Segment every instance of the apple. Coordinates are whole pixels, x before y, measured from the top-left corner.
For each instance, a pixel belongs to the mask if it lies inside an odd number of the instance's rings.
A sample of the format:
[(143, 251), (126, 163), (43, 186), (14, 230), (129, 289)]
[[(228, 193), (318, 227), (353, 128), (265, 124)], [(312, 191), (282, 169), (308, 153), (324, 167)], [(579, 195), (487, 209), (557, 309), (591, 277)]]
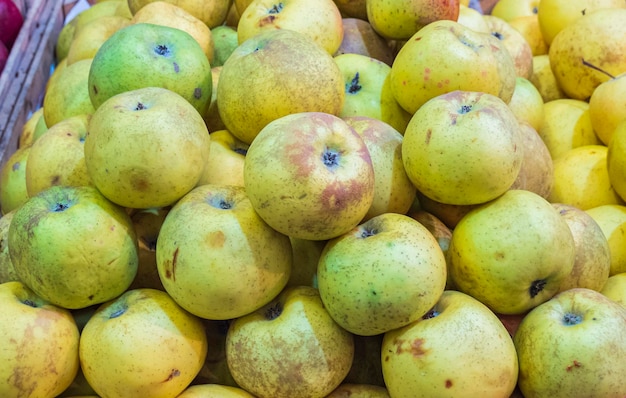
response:
[(210, 154), (204, 167), (204, 171), (197, 185), (211, 184), (244, 186), (244, 165), (246, 155), (249, 145), (235, 137), (227, 130), (224, 129), (211, 132)]
[(327, 242), (326, 240), (309, 240), (289, 237), (292, 249), (292, 266), (287, 286), (311, 286), (317, 288), (317, 268), (321, 254)]
[[(209, 28), (213, 28), (217, 26), (221, 25), (225, 22), (233, 0), (205, 0), (201, 1), (193, 0), (164, 0), (167, 2), (178, 6), (185, 10), (192, 15), (205, 23)], [(133, 15), (146, 5), (156, 0), (128, 0), (128, 7)]]
[(538, 18), (537, 14), (532, 14), (534, 15), (519, 16), (509, 20), (507, 22), (523, 36), (530, 46), (533, 57), (537, 55), (548, 54), (548, 47), (541, 33), (539, 26)]
[(475, 9), (461, 4), (459, 11), (459, 15), (457, 19), (457, 22), (475, 31), (485, 33), (491, 33), (483, 14), (479, 11)]
[(599, 138), (605, 145), (609, 145), (611, 139), (619, 124), (626, 120), (626, 87), (626, 71), (598, 85), (589, 99), (589, 116), (594, 130)]
[(519, 359), (519, 387), (525, 398), (546, 396), (557, 397), (589, 396), (620, 397), (626, 395), (626, 387), (622, 375), (626, 374), (626, 362), (622, 360), (626, 355), (626, 309), (592, 289), (575, 288), (563, 292), (529, 312), (522, 321), (514, 337), (514, 341)]
[(163, 208), (142, 209), (130, 214), (137, 238), (138, 250), (138, 264), (136, 276), (128, 289), (145, 288), (151, 288), (161, 290), (165, 290), (158, 272), (156, 258), (156, 246), (159, 233), (162, 225), (171, 207), (165, 207)]
[(522, 313), (546, 301), (556, 294), (560, 286), (573, 269), (576, 251), (575, 242), (569, 226), (549, 202), (535, 193), (524, 190), (509, 190), (498, 198), (468, 212), (454, 228), (448, 251), (449, 268), (453, 281), (459, 290), (479, 300), (495, 312), (505, 314), (517, 314)]
[(94, 57), (98, 50), (106, 40), (118, 30), (131, 24), (131, 20), (125, 17), (114, 15), (109, 16), (104, 16), (93, 20), (86, 24), (80, 29), (76, 31), (69, 46), (65, 60), (68, 66), (81, 59), (90, 59)]
[(522, 136), (522, 142), (524, 157), (518, 178), (518, 180), (523, 179), (521, 188), (535, 193), (547, 199), (552, 191), (555, 179), (554, 172), (554, 163), (550, 153), (547, 147), (535, 129), (528, 123), (522, 122), (520, 125), (520, 132)]
[(0, 208), (3, 215), (4, 215), (17, 208), (27, 201), (29, 197), (27, 189), (26, 178), (26, 167), (28, 163), (28, 157), (30, 152), (31, 146), (25, 146), (17, 149), (9, 156), (0, 170)]
[(468, 295), (458, 291), (446, 290), (431, 310), (417, 320), (406, 326), (385, 333), (381, 355), (384, 380), (391, 397), (431, 397), (435, 396), (496, 397), (508, 398), (516, 386), (518, 371), (517, 356), (513, 342), (507, 330), (496, 315), (484, 304)]
[(211, 29), (211, 35), (213, 39), (214, 49), (214, 59), (211, 64), (212, 68), (222, 66), (238, 45), (238, 38), (237, 29), (231, 26), (221, 25)]
[(206, 319), (221, 320), (237, 318), (252, 312), (272, 301), (285, 286), (289, 278), (292, 264), (292, 250), (288, 237), (274, 230), (261, 219), (252, 206), (244, 187), (206, 184), (196, 188), (181, 198), (168, 213), (159, 232), (156, 248), (157, 268), (165, 289), (179, 305), (195, 315)]
[(484, 15), (483, 17), (489, 27), (491, 34), (499, 40), (507, 50), (513, 59), (516, 75), (527, 79), (531, 76), (533, 69), (533, 56), (531, 47), (522, 34), (515, 29), (504, 19), (491, 15)]
[(416, 193), (416, 199), (418, 203), (418, 208), (422, 210), (426, 211), (439, 219), (450, 229), (454, 229), (463, 216), (473, 209), (480, 206), (482, 204), (466, 205), (456, 205), (443, 203), (432, 199), (426, 196), (418, 190)]
[(244, 164), (244, 179), (245, 189), (254, 209), (269, 226), (290, 237), (313, 240), (328, 240), (349, 231), (361, 222), (373, 204), (375, 180), (372, 160), (364, 140), (349, 124), (339, 117), (321, 112), (302, 112), (278, 118), (264, 127), (249, 147)]
[(617, 302), (626, 308), (626, 272), (622, 272), (609, 277), (606, 282), (604, 286), (600, 292), (607, 297), (612, 300)]
[(550, 63), (549, 54), (544, 54), (533, 56), (533, 72), (529, 79), (540, 93), (544, 101), (547, 102), (557, 99), (562, 99), (567, 98), (567, 96), (558, 84)]
[(500, 0), (495, 3), (490, 14), (508, 22), (513, 19), (522, 16), (530, 16), (537, 15), (540, 2), (540, 0)]
[(254, 312), (234, 320), (230, 325), (226, 339), (226, 353), (228, 366), (235, 380), (239, 386), (258, 398), (307, 396), (324, 397), (337, 388), (349, 371), (353, 359), (354, 347), (353, 336), (334, 321), (325, 308), (316, 288), (305, 286), (286, 288), (275, 300)]
[(215, 66), (211, 68), (212, 81), (212, 85), (213, 89), (211, 93), (211, 99), (207, 111), (203, 116), (205, 123), (207, 128), (210, 133), (220, 130), (224, 130), (226, 128), (220, 116), (217, 101), (217, 89), (219, 81), (220, 74), (223, 67), (221, 66)]
[(626, 272), (626, 246), (625, 242), (626, 236), (626, 205), (612, 204), (607, 204), (584, 210), (598, 223), (609, 243), (611, 263), (609, 275), (610, 276), (624, 272)]
[(72, 187), (66, 186), (54, 186), (31, 198), (16, 211), (10, 225), (8, 235), (9, 253), (19, 279), (41, 297), (55, 305), (70, 309), (77, 309), (104, 302), (122, 294), (131, 283), (137, 271), (137, 241), (131, 220), (123, 209), (106, 199), (101, 193), (91, 186)]
[(35, 293), (21, 282), (12, 281), (0, 284), (0, 304), (3, 310), (0, 314), (0, 333), (3, 341), (0, 357), (2, 365), (0, 369), (0, 395), (4, 397), (56, 397), (70, 385), (79, 368), (79, 331), (70, 312), (52, 304)]
[(217, 100), (219, 114), (227, 130), (242, 141), (250, 144), (257, 135), (268, 123), (285, 115), (302, 112), (321, 112), (338, 115), (344, 105), (345, 92), (342, 75), (332, 56), (304, 34), (286, 29), (277, 29), (261, 33), (240, 44), (233, 52), (222, 68), (217, 89)]
[(623, 177), (626, 176), (626, 119), (616, 127), (607, 148), (606, 160), (607, 160), (606, 166), (610, 183), (612, 188), (619, 196), (622, 200), (626, 200), (626, 182)]
[(513, 59), (501, 41), (489, 34), (477, 32), (455, 21), (441, 20), (429, 24), (414, 34), (400, 49), (396, 56), (390, 73), (392, 91), (399, 104), (408, 112), (414, 114), (428, 99), (456, 90), (482, 92), (500, 97), (505, 103), (509, 102), (514, 92), (516, 72)]
[(4, 214), (0, 218), (0, 284), (3, 283), (13, 281), (20, 281), (11, 260), (8, 245), (8, 233), (12, 219), (17, 209), (15, 209)]
[(481, 92), (461, 91), (453, 91), (433, 98), (420, 107), (411, 119), (404, 134), (402, 149), (402, 157), (406, 172), (418, 191), (436, 201), (456, 205), (469, 205), (483, 203), (496, 198), (508, 190), (516, 179), (523, 161), (522, 140), (519, 130), (519, 123), (515, 115), (505, 102), (495, 95)]
[(326, 398), (349, 398), (347, 397), (356, 398), (360, 397), (367, 398), (389, 398), (390, 396), (386, 388), (381, 386), (367, 384), (363, 384), (343, 383), (330, 393)]
[(218, 384), (198, 384), (196, 385), (192, 385), (187, 388), (179, 395), (175, 398), (254, 398), (254, 396), (239, 387), (230, 386), (226, 386)]
[(379, 334), (405, 326), (424, 315), (437, 302), (446, 286), (446, 261), (442, 250), (431, 232), (416, 220), (403, 214), (384, 213), (362, 223), (350, 231), (328, 242), (320, 257), (317, 276), (320, 295), (326, 308), (335, 321), (345, 329), (355, 334), (369, 336)]
[(129, 290), (118, 297), (102, 304), (87, 322), (81, 334), (79, 348), (80, 365), (86, 379), (100, 397), (175, 397), (188, 387), (199, 371), (207, 354), (208, 345), (202, 322), (179, 306), (168, 294), (163, 291), (145, 288)]
[(394, 57), (394, 51), (387, 41), (374, 30), (369, 22), (365, 19), (345, 17), (342, 19), (343, 31), (343, 36), (342, 41), (338, 49), (334, 55), (349, 54), (358, 54), (367, 56), (378, 60), (390, 66), (392, 65)]
[(102, 104), (92, 115), (84, 145), (85, 163), (93, 184), (110, 200), (124, 207), (141, 208), (164, 207), (172, 204), (197, 185), (210, 152), (210, 137), (203, 118), (189, 102), (173, 91), (158, 87), (146, 87), (117, 94)]
[(456, 21), (458, 18), (460, 5), (459, 0), (448, 0), (435, 2), (426, 0), (397, 0), (393, 1), (385, 0), (366, 0), (366, 6), (367, 20), (371, 23), (372, 27), (382, 36), (388, 39), (403, 40), (408, 39), (425, 26), (435, 21), (446, 20)]
[(0, 42), (3, 43), (7, 50), (11, 50), (24, 22), (24, 18), (21, 11), (13, 0), (0, 0)]
[(147, 87), (159, 87), (171, 90), (182, 96), (187, 101), (202, 115), (206, 112), (210, 101), (212, 88), (211, 68), (208, 60), (202, 48), (194, 38), (180, 29), (149, 23), (135, 23), (117, 31), (104, 42), (95, 55), (88, 76), (89, 97), (94, 108), (98, 108), (108, 99), (117, 94)]
[(253, 0), (241, 14), (237, 28), (238, 40), (240, 44), (258, 34), (270, 30), (287, 29), (299, 32), (309, 38), (331, 55), (337, 51), (343, 39), (343, 26), (341, 13), (333, 0), (319, 0), (312, 2), (308, 0)]
[(18, 144), (18, 148), (32, 144), (34, 140), (35, 129), (39, 121), (43, 116), (43, 107), (40, 105), (37, 109), (29, 113), (26, 120), (22, 126), (22, 129), (19, 135)]
[(512, 98), (508, 104), (515, 115), (519, 122), (526, 122), (536, 130), (540, 129), (544, 121), (544, 102), (540, 92), (530, 80), (517, 75), (515, 89)]
[(334, 0), (334, 1), (341, 13), (344, 18), (349, 18), (358, 19), (363, 21), (367, 21), (367, 17), (366, 0)]

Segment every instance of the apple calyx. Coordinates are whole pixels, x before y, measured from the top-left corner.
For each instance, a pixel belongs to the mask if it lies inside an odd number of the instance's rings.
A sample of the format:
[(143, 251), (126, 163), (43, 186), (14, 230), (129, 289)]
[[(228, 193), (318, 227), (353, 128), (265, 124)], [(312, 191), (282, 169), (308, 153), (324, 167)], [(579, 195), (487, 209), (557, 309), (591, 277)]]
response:
[(564, 325), (569, 326), (573, 326), (581, 323), (583, 319), (581, 315), (569, 312), (565, 314), (564, 315), (562, 319)]
[(359, 237), (364, 238), (370, 237), (376, 235), (378, 232), (379, 231), (375, 228), (369, 226), (365, 226), (359, 236)]
[(532, 282), (530, 287), (529, 289), (530, 297), (533, 298), (543, 290), (547, 282), (543, 279), (539, 279), (541, 280), (536, 280)]
[(29, 299), (26, 299), (22, 301), (22, 303), (28, 306), (35, 308), (39, 307), (38, 306), (35, 302)]
[(233, 204), (222, 197), (217, 196), (213, 196), (209, 198), (208, 203), (212, 206), (216, 208), (224, 210), (228, 210), (233, 208)]
[(122, 315), (127, 311), (127, 307), (124, 305), (122, 306), (120, 306), (113, 311), (109, 316), (109, 319), (113, 319), (118, 317)]
[(244, 156), (247, 155), (247, 149), (239, 147), (235, 147), (234, 149), (233, 147), (233, 151)]
[(434, 308), (430, 310), (425, 314), (422, 317), (424, 320), (433, 318), (439, 315), (441, 313)]
[(504, 37), (501, 32), (494, 31), (490, 33), (492, 34), (491, 35), (498, 39), (499, 40), (503, 40), (504, 38)]
[(358, 93), (361, 89), (362, 87), (359, 83), (359, 81), (360, 77), (358, 72), (357, 71), (354, 77), (349, 84), (346, 84), (346, 93), (350, 94), (354, 94)]
[(472, 111), (473, 108), (472, 105), (465, 104), (460, 107), (458, 111), (459, 114), (466, 114)]
[(264, 315), (267, 320), (273, 320), (277, 318), (282, 314), (283, 308), (282, 303), (278, 301), (276, 301), (276, 302), (268, 306), (265, 311)]
[(340, 151), (335, 150), (327, 147), (323, 152), (322, 155), (322, 160), (325, 166), (332, 170), (337, 168), (339, 164)]
[(62, 212), (70, 208), (71, 207), (71, 203), (60, 202), (56, 202), (52, 204), (51, 211), (54, 212)]
[(139, 102), (138, 102), (134, 109), (135, 111), (139, 111), (147, 109), (147, 108), (143, 103)]
[(268, 11), (269, 14), (276, 14), (280, 13), (283, 9), (284, 8), (284, 4), (281, 2), (278, 3), (273, 5)]
[(167, 45), (159, 44), (154, 47), (154, 52), (158, 55), (168, 57), (171, 55), (171, 51)]

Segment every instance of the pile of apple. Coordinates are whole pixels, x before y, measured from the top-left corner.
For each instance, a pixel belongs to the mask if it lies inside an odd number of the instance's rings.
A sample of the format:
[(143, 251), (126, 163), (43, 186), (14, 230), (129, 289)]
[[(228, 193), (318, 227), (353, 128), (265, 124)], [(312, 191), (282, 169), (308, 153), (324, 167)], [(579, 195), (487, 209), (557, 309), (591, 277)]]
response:
[(4, 164), (0, 176), (0, 396), (5, 397), (503, 397), (626, 397), (626, 50), (626, 2), (614, 0), (500, 0), (489, 14), (463, 1), (379, 0), (224, 0), (196, 1), (102, 0), (96, 2), (63, 27), (56, 43), (57, 64), (46, 87), (43, 104), (24, 125), (17, 149)]

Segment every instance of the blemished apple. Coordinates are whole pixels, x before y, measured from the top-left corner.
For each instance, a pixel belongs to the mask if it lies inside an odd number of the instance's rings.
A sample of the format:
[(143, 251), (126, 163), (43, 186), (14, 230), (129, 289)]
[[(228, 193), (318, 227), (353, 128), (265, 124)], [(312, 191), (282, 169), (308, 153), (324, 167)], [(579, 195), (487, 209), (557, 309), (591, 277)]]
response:
[(284, 116), (270, 123), (262, 130), (249, 147), (244, 166), (244, 181), (246, 192), (255, 210), (271, 227), (288, 236), (302, 239), (319, 240), (331, 239), (350, 230), (360, 223), (372, 204), (374, 196), (374, 170), (367, 146), (359, 134), (340, 117), (321, 112), (305, 112)]
[(203, 118), (189, 102), (173, 91), (158, 87), (147, 87), (117, 94), (102, 104), (92, 115), (84, 145), (84, 157), (92, 183), (110, 200), (124, 207), (137, 208), (165, 207), (172, 204), (196, 186), (201, 177), (210, 152), (210, 137)]
[(532, 192), (524, 190), (509, 190), (501, 196), (472, 210), (461, 219), (454, 229), (447, 254), (449, 270), (457, 289), (479, 300), (495, 312), (505, 314), (517, 314), (525, 312), (548, 300), (558, 292), (560, 286), (573, 269), (576, 251), (574, 239), (567, 223), (547, 200)]
[(54, 305), (43, 299), (18, 280), (0, 284), (0, 304), (3, 310), (0, 314), (0, 332), (3, 342), (0, 352), (0, 395), (4, 397), (55, 397), (62, 393), (71, 383), (79, 369), (79, 331), (69, 310)]
[(431, 232), (416, 220), (403, 214), (385, 213), (368, 220), (343, 235), (329, 241), (320, 257), (317, 276), (320, 295), (326, 308), (335, 321), (345, 329), (355, 334), (369, 336), (384, 333), (390, 330), (405, 326), (426, 314), (439, 299), (446, 286), (446, 261), (442, 250)]
[(458, 291), (446, 290), (438, 301), (428, 313), (406, 326), (385, 333), (381, 353), (381, 357), (384, 379), (390, 396), (411, 398), (440, 396), (487, 397), (509, 398), (515, 387), (518, 375), (518, 362), (514, 344), (507, 330), (496, 315), (485, 305), (471, 296)]
[(230, 325), (226, 339), (226, 353), (228, 366), (236, 382), (247, 391), (259, 398), (290, 397), (303, 396), (324, 397), (337, 387), (346, 376), (350, 368), (354, 353), (353, 336), (334, 321), (324, 306), (316, 288), (305, 286), (297, 286), (285, 289), (277, 298), (257, 311), (234, 320)]
[(244, 187), (237, 186), (205, 184), (194, 189), (179, 200), (168, 213), (159, 232), (156, 249), (156, 256), (158, 271), (166, 291), (185, 309), (195, 315), (205, 319), (222, 320), (237, 318), (252, 312), (273, 300), (285, 286), (289, 278), (292, 264), (292, 250), (289, 239), (266, 224), (253, 208)]
[(55, 305), (70, 309), (82, 308), (107, 301), (122, 294), (131, 283), (136, 274), (138, 261), (136, 235), (131, 221), (124, 209), (111, 202), (93, 187), (87, 186), (76, 187), (54, 186), (31, 198), (17, 210), (11, 222), (8, 233), (9, 253), (19, 279), (42, 298)]
[(544, 397), (563, 397), (584, 396), (621, 397), (626, 395), (626, 385), (622, 376), (626, 373), (626, 362), (622, 360), (626, 355), (626, 309), (598, 292), (590, 289), (574, 288), (561, 293), (530, 311), (523, 319), (513, 339), (519, 357), (519, 387), (525, 398)]
[(207, 355), (208, 345), (203, 325), (200, 319), (181, 308), (166, 292), (147, 288), (128, 290), (118, 297), (101, 305), (87, 322), (81, 333), (79, 348), (80, 365), (86, 379), (100, 397), (175, 397), (188, 387), (198, 373)]

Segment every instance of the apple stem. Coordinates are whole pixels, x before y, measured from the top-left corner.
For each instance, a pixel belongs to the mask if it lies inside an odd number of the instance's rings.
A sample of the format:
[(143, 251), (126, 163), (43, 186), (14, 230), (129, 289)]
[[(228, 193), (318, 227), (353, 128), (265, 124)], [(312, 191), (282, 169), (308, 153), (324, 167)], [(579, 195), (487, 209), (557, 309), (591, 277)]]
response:
[(583, 65), (587, 66), (606, 75), (612, 79), (616, 78), (611, 74), (605, 70), (597, 66), (590, 63), (583, 58), (582, 57), (582, 61)]
[(563, 318), (563, 323), (568, 326), (571, 326), (576, 325), (582, 322), (582, 318), (580, 315), (571, 313), (566, 313)]

